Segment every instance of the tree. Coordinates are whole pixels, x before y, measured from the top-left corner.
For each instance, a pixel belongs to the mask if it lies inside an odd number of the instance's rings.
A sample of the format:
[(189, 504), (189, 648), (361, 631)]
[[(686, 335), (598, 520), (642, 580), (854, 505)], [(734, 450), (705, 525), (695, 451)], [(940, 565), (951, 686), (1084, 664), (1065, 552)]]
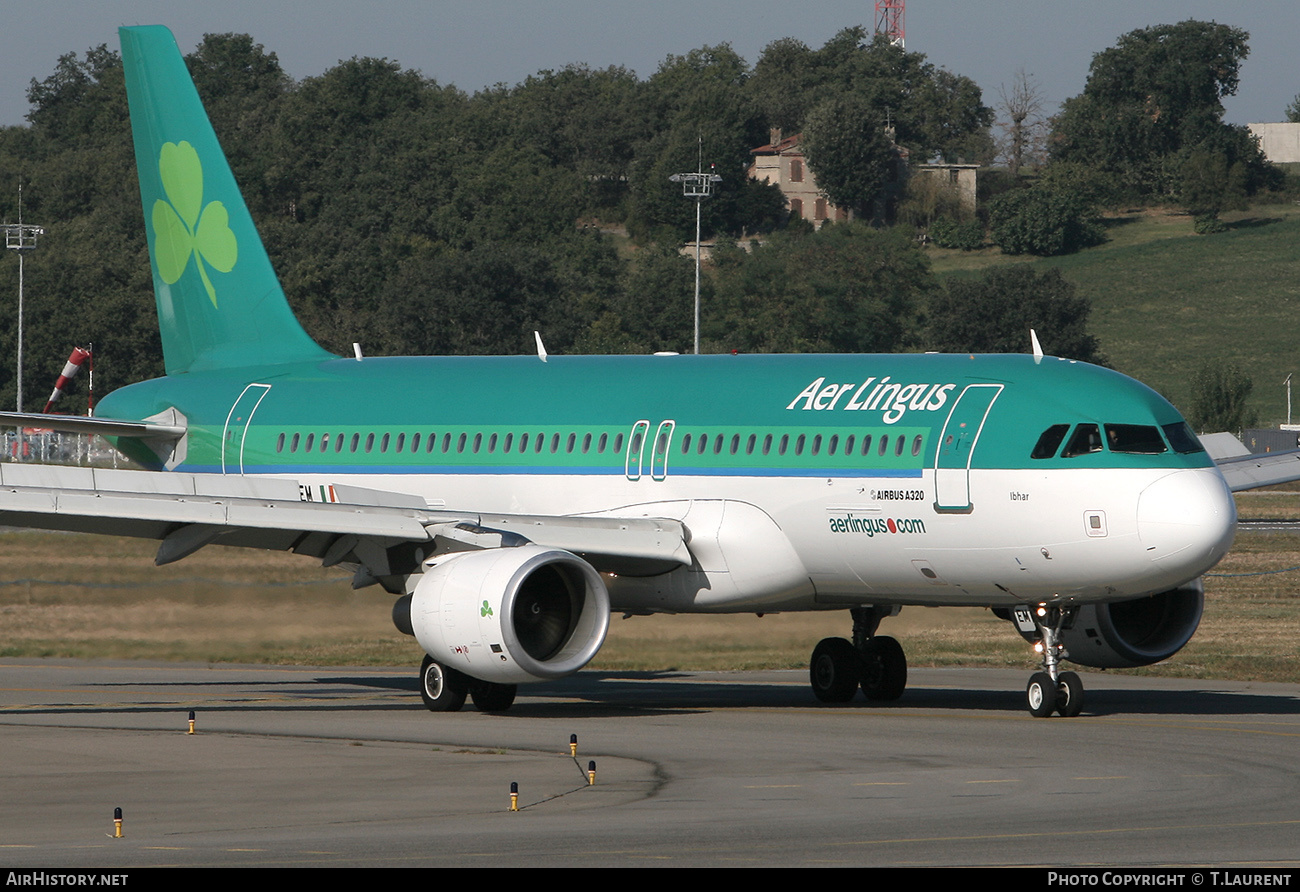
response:
[(993, 114), (983, 103), (980, 88), (970, 79), (933, 66), (919, 53), (905, 51), (880, 35), (871, 39), (863, 27), (853, 27), (838, 32), (821, 49), (813, 51), (798, 41), (787, 39), (769, 44), (756, 64), (747, 87), (767, 120), (790, 134), (807, 129), (811, 113), (831, 99), (851, 97), (862, 107), (869, 108), (872, 119), (893, 128), (895, 143), (908, 149), (914, 158), (927, 159), (939, 155), (953, 162), (960, 156), (973, 161), (991, 157), (991, 142), (987, 132)]
[(1253, 380), (1236, 364), (1219, 360), (1206, 362), (1195, 374), (1192, 384), (1192, 410), (1187, 418), (1194, 429), (1203, 432), (1227, 431), (1235, 433), (1255, 422), (1255, 413), (1249, 409), (1247, 402), (1253, 388)]
[(1088, 333), (1087, 324), (1091, 308), (1090, 301), (1076, 293), (1076, 288), (1055, 269), (1037, 273), (1027, 265), (991, 267), (977, 280), (948, 279), (946, 288), (935, 293), (930, 302), (925, 334), (926, 349), (958, 353), (1029, 353), (1031, 327), (1035, 330), (1046, 354), (1105, 365), (1096, 337)]
[(1226, 154), (1198, 148), (1188, 156), (1182, 166), (1181, 200), (1195, 220), (1195, 228), (1198, 233), (1205, 234), (1221, 231), (1226, 228), (1218, 218), (1221, 211), (1228, 209), (1242, 209), (1246, 207), (1247, 175), (1244, 165), (1240, 162), (1229, 165)]
[(744, 173), (751, 160), (750, 150), (761, 143), (768, 133), (755, 104), (745, 90), (749, 66), (728, 44), (693, 50), (683, 56), (669, 55), (645, 86), (650, 135), (640, 143), (630, 174), (629, 228), (638, 236), (677, 240), (694, 237), (695, 205), (683, 199), (680, 186), (669, 181), (671, 174), (694, 170), (701, 162), (722, 177), (713, 194), (701, 207), (703, 233), (725, 232), (734, 234), (774, 224), (785, 204), (777, 187), (752, 181)]
[[(1078, 161), (1114, 176), (1128, 192), (1140, 196), (1177, 194), (1182, 158), (1203, 144), (1223, 142), (1223, 98), (1236, 93), (1240, 66), (1249, 52), (1247, 32), (1225, 25), (1190, 20), (1177, 24), (1140, 29), (1122, 36), (1116, 46), (1094, 55), (1084, 93), (1067, 100), (1053, 130), (1052, 161)], [(1228, 158), (1228, 164), (1241, 162), (1257, 170), (1250, 182), (1261, 176), (1266, 163), (1256, 147), (1240, 146), (1242, 154)]]
[(885, 121), (864, 101), (852, 94), (829, 99), (809, 113), (800, 144), (819, 186), (835, 205), (852, 208), (861, 215), (892, 176), (898, 161), (896, 151), (885, 130)]
[(1300, 95), (1299, 93), (1287, 107), (1285, 112), (1287, 122), (1294, 123), (1300, 123)]
[(1017, 176), (1021, 167), (1028, 163), (1038, 166), (1044, 161), (1048, 123), (1043, 114), (1045, 97), (1032, 76), (1019, 68), (1009, 88), (1004, 84), (999, 87), (999, 110), (1004, 119), (997, 122), (1002, 134), (998, 149), (1012, 176)]
[(751, 352), (825, 352), (848, 353), (892, 352), (907, 348), (915, 337), (919, 305), (936, 285), (927, 260), (914, 239), (900, 229), (875, 230), (858, 222), (824, 227), (818, 232), (782, 231), (748, 254), (737, 248), (715, 252), (715, 297), (704, 318), (705, 336), (712, 349)]
[(1015, 190), (998, 197), (990, 204), (989, 215), (992, 240), (1008, 255), (1031, 254), (1039, 256), (1051, 256), (1073, 252), (1083, 247), (1099, 243), (1104, 237), (1099, 226), (1092, 218), (1083, 202), (1072, 193), (1039, 186)]

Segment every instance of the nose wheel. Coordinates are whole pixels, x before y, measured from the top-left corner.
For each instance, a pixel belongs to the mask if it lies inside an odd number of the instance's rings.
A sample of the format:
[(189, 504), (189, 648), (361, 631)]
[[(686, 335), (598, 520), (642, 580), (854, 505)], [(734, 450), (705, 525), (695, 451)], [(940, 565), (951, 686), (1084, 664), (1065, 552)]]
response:
[(1080, 715), (1083, 703), (1083, 688), (1080, 677), (1072, 671), (1060, 671), (1060, 660), (1069, 656), (1060, 640), (1060, 632), (1072, 623), (1077, 608), (1041, 604), (1030, 611), (1039, 633), (1039, 640), (1036, 645), (1042, 652), (1042, 670), (1031, 675), (1026, 691), (1026, 703), (1030, 714), (1036, 717), (1050, 717), (1055, 711), (1065, 718)]

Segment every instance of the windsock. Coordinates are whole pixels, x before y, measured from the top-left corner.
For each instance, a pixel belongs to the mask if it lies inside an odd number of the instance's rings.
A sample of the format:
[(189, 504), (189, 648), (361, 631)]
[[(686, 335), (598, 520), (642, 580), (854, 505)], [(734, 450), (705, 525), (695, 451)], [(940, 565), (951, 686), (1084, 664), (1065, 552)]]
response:
[(44, 414), (48, 414), (53, 404), (65, 391), (82, 366), (92, 354), (84, 348), (76, 347), (72, 352), (62, 372), (58, 378), (53, 391), (43, 411)]

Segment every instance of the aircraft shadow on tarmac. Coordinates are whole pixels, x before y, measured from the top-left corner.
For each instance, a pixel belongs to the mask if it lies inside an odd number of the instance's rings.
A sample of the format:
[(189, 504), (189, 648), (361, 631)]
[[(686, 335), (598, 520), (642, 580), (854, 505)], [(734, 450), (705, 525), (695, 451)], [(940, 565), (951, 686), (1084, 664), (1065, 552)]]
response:
[[(642, 716), (744, 708), (911, 711), (932, 709), (1023, 714), (1024, 691), (1017, 688), (996, 690), (916, 685), (909, 688), (898, 702), (876, 704), (859, 697), (842, 706), (818, 703), (796, 673), (789, 673), (790, 680), (744, 679), (744, 673), (700, 680), (692, 673), (675, 671), (585, 672), (559, 680), (523, 686), (509, 716), (565, 717), (578, 715), (595, 717)], [(424, 709), (417, 696), (417, 679), (407, 675), (320, 675), (309, 683), (302, 678), (216, 682), (87, 683), (86, 687), (203, 689), (224, 688), (263, 692), (274, 700), (203, 704), (204, 711), (385, 711), (395, 709)], [(1295, 715), (1300, 706), (1294, 697), (1261, 692), (1237, 692), (1219, 689), (1214, 681), (1186, 682), (1195, 688), (1172, 689), (1160, 686), (1108, 689), (1092, 675), (1084, 716), (1141, 715), (1221, 716), (1244, 715)], [(73, 706), (64, 704), (21, 709), (23, 715), (62, 713), (174, 711), (178, 706), (151, 703)], [(360, 689), (410, 693), (411, 701), (351, 702)]]

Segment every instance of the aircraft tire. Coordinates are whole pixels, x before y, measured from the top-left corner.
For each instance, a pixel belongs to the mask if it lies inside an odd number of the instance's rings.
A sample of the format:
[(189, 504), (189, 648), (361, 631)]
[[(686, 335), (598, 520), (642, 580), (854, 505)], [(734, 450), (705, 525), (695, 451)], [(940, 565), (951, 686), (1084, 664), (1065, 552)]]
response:
[(868, 640), (860, 653), (862, 664), (861, 686), (866, 699), (874, 701), (891, 701), (899, 699), (906, 688), (907, 674), (906, 658), (901, 645), (894, 638), (887, 636), (877, 636)]
[(1083, 704), (1083, 688), (1080, 677), (1075, 672), (1063, 672), (1058, 675), (1058, 687), (1057, 710), (1062, 717), (1074, 717), (1080, 714)]
[(481, 712), (504, 712), (512, 706), (517, 694), (517, 685), (494, 683), (475, 680), (471, 680), (469, 687), (469, 695), (475, 707)]
[(456, 670), (438, 663), (430, 656), (426, 655), (422, 663), (420, 674), (420, 693), (426, 709), (436, 712), (453, 712), (461, 709), (469, 691), (469, 678)]
[(1030, 714), (1036, 717), (1049, 717), (1057, 708), (1057, 687), (1052, 681), (1051, 676), (1045, 672), (1039, 672), (1032, 675), (1027, 686), (1027, 704)]
[(860, 657), (850, 642), (842, 638), (825, 638), (814, 649), (810, 663), (810, 680), (813, 691), (818, 700), (825, 703), (845, 703), (852, 699), (860, 683), (861, 673)]

